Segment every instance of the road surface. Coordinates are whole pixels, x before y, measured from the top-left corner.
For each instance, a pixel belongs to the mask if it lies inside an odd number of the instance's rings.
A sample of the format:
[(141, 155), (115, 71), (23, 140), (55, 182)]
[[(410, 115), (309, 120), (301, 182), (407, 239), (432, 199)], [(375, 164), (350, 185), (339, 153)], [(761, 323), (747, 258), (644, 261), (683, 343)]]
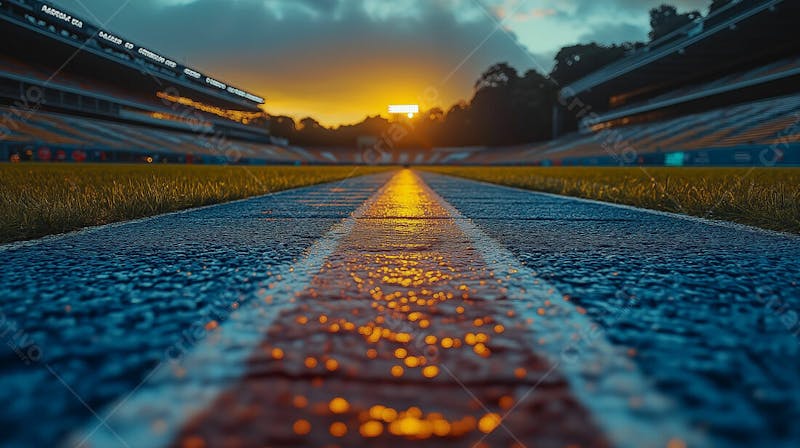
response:
[(322, 446), (795, 446), (800, 439), (800, 341), (797, 312), (800, 293), (800, 238), (491, 185), (404, 169), (58, 237), (0, 248), (0, 335), (6, 343), (0, 375), (2, 446), (173, 446), (177, 447)]

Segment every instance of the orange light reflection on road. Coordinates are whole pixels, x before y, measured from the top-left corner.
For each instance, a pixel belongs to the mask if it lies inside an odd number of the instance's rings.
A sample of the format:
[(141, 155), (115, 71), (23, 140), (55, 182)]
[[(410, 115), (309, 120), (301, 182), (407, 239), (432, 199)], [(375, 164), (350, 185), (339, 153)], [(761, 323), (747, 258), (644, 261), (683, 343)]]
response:
[[(496, 431), (500, 424), (529, 435), (568, 420), (572, 426), (594, 431), (590, 418), (583, 415), (562, 383), (547, 385), (547, 395), (532, 394), (517, 402), (520, 386), (536, 385), (540, 375), (550, 371), (547, 362), (526, 349), (530, 337), (520, 325), (505, 319), (514, 317), (507, 300), (491, 300), (505, 296), (505, 286), (475, 253), (447, 210), (416, 175), (407, 169), (394, 176), (375, 200), (355, 220), (352, 230), (339, 241), (336, 251), (324, 263), (306, 290), (294, 293), (296, 307), (284, 312), (272, 327), (252, 363), (253, 375), (217, 401), (222, 411), (201, 416), (184, 433), (186, 441), (200, 433), (213, 436), (216, 428), (244, 427), (241, 432), (260, 442), (278, 433), (287, 446), (409, 446), (416, 441), (435, 438), (459, 439), (454, 444), (467, 446), (484, 439), (493, 446), (513, 446), (505, 431)], [(552, 402), (557, 402), (563, 413), (537, 415), (540, 425), (530, 425), (530, 414)], [(513, 408), (519, 410), (506, 421), (499, 418)], [(469, 384), (470, 394), (463, 392), (461, 384)]]
[[(381, 253), (368, 252), (348, 262), (347, 267), (353, 290), (366, 291), (373, 302), (374, 317), (365, 324), (356, 325), (348, 320), (348, 316), (323, 315), (298, 317), (295, 322), (305, 326), (317, 321), (332, 333), (358, 333), (369, 348), (361, 351), (366, 360), (394, 359), (398, 361), (386, 372), (395, 378), (412, 377), (434, 381), (440, 377), (441, 370), (435, 359), (429, 359), (424, 355), (440, 348), (452, 350), (461, 349), (481, 357), (490, 357), (490, 336), (482, 332), (446, 334), (447, 325), (436, 325), (448, 316), (443, 317), (430, 312), (442, 303), (455, 300), (460, 303), (453, 315), (464, 315), (469, 289), (465, 284), (449, 285), (459, 273), (444, 257), (414, 246), (431, 225), (423, 218), (448, 215), (409, 170), (404, 170), (392, 179), (381, 196), (365, 214), (369, 219), (387, 221), (393, 231), (398, 233), (403, 249)], [(322, 409), (344, 418), (349, 412), (361, 415), (357, 431), (363, 438), (374, 438), (386, 433), (396, 436), (415, 439), (434, 437), (458, 436), (474, 431), (489, 433), (500, 423), (497, 414), (464, 415), (447, 418), (436, 412), (424, 413), (420, 408), (395, 409), (387, 404), (375, 404), (366, 409), (359, 409), (344, 397), (334, 397)], [(345, 422), (336, 420), (326, 428), (332, 436), (341, 437), (350, 433)], [(295, 428), (295, 434), (306, 434), (312, 429), (301, 418)], [(486, 316), (464, 322), (479, 328), (492, 320)], [(308, 370), (318, 371), (317, 359), (309, 355), (304, 364)], [(330, 371), (337, 370), (330, 367), (336, 360), (323, 361)], [(283, 354), (283, 349), (275, 347), (272, 354)], [(498, 324), (494, 329), (500, 334), (502, 326)], [(415, 331), (396, 331), (406, 327)], [(277, 361), (283, 356), (272, 356)], [(423, 331), (429, 327), (434, 331)]]

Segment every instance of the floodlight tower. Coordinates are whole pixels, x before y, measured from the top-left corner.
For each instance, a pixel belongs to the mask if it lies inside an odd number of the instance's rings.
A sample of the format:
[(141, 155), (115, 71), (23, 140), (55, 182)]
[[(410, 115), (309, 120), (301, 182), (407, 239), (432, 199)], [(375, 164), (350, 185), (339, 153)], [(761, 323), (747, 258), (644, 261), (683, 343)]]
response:
[(401, 114), (407, 115), (408, 118), (413, 118), (419, 111), (419, 106), (415, 104), (413, 105), (408, 104), (406, 105), (389, 105), (388, 109), (390, 114), (396, 115)]

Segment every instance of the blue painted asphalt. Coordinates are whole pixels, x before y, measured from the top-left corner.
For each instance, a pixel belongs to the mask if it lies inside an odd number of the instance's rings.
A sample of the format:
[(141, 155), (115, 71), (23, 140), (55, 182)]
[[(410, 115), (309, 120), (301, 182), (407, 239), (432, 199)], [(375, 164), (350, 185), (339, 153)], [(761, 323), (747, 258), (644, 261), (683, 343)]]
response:
[[(423, 173), (423, 180), (448, 203), (536, 275), (558, 289), (604, 329), (607, 341), (629, 354), (652, 387), (674, 402), (687, 423), (717, 446), (798, 446), (800, 437), (800, 367), (800, 238), (686, 219)], [(198, 322), (222, 325), (231, 308), (249, 301), (318, 239), (376, 192), (390, 176), (378, 175), (280, 193), (250, 200), (89, 231), (0, 251), (0, 336), (6, 344), (0, 352), (0, 398), (5, 407), (0, 413), (0, 446), (46, 446), (94, 419), (91, 410), (99, 410), (137, 386), (145, 376), (176, 345), (190, 349), (203, 332), (191, 327)]]
[(202, 323), (222, 322), (232, 309), (251, 299), (336, 223), (347, 217), (389, 178), (383, 174), (283, 192), (239, 202), (88, 231), (0, 251), (0, 335), (5, 343), (0, 349), (0, 428), (0, 446), (51, 446), (53, 442), (84, 423), (111, 401), (132, 390), (153, 367), (174, 352), (192, 347), (204, 333)]
[(612, 344), (632, 350), (640, 370), (659, 390), (674, 400), (696, 428), (710, 435), (715, 446), (798, 446), (800, 438), (800, 338), (800, 238), (696, 220), (486, 184), (425, 173), (422, 178), (449, 203), (497, 242), (509, 249), (518, 260), (585, 309), (589, 318), (601, 325)]

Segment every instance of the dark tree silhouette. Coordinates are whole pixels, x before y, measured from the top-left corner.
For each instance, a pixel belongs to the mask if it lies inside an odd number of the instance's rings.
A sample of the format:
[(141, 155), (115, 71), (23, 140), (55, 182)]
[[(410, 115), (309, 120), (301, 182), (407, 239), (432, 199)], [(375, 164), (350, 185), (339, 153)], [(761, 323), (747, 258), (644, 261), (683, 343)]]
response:
[(293, 118), (286, 116), (271, 116), (270, 129), (271, 134), (277, 137), (290, 139), (290, 140), (294, 138), (296, 130), (296, 126)]
[(311, 117), (306, 117), (301, 119), (299, 123), (299, 131), (309, 132), (316, 131), (323, 128), (321, 124), (316, 120)]
[(506, 63), (501, 63), (493, 66), (483, 73), (475, 84), (475, 93), (470, 104), (469, 113), (475, 134), (476, 141), (482, 144), (493, 145), (507, 144), (515, 139), (511, 132), (514, 119), (514, 111), (511, 106), (514, 100), (514, 94), (519, 82), (519, 77), (517, 71)]
[(305, 145), (311, 145), (315, 146), (324, 145), (334, 137), (333, 132), (324, 127), (316, 120), (310, 117), (304, 117), (299, 123), (293, 141), (298, 144)]
[[(359, 123), (327, 129), (311, 117), (302, 118), (297, 125), (290, 117), (280, 116), (272, 117), (271, 127), (273, 135), (288, 139), (297, 145), (354, 147), (359, 137), (374, 136), (390, 148), (426, 148), (449, 146), (512, 145), (546, 140), (552, 137), (552, 110), (557, 101), (557, 92), (563, 87), (578, 80), (603, 67), (622, 58), (631, 50), (641, 47), (643, 43), (636, 42), (607, 46), (591, 43), (564, 47), (557, 53), (553, 70), (547, 76), (532, 69), (521, 76), (516, 69), (503, 61), (490, 67), (475, 81), (473, 96), (469, 102), (461, 101), (445, 111), (439, 108), (423, 111), (412, 119), (401, 118), (395, 123), (379, 116), (369, 117)], [(679, 13), (675, 7), (663, 5), (650, 11), (652, 29), (650, 39), (659, 39), (700, 18), (700, 12)], [(714, 0), (709, 10), (716, 11), (733, 0)]]
[(462, 101), (452, 106), (447, 112), (446, 119), (442, 125), (443, 131), (443, 135), (440, 142), (441, 146), (461, 146), (474, 144), (475, 140), (472, 138), (473, 132), (470, 114), (470, 105)]
[(530, 70), (519, 80), (513, 94), (511, 107), (514, 112), (513, 116), (514, 136), (513, 143), (519, 143), (545, 140), (552, 137), (552, 107), (556, 102), (557, 87), (548, 78), (534, 70)]
[(474, 86), (475, 91), (480, 91), (484, 89), (495, 88), (504, 88), (513, 85), (518, 79), (518, 75), (517, 70), (505, 63), (498, 63), (486, 70), (476, 82)]
[(660, 7), (651, 9), (650, 14), (650, 20), (651, 30), (648, 36), (652, 42), (668, 35), (674, 31), (691, 23), (702, 16), (698, 11), (691, 11), (683, 14), (679, 14), (676, 7), (668, 5), (661, 5)]

